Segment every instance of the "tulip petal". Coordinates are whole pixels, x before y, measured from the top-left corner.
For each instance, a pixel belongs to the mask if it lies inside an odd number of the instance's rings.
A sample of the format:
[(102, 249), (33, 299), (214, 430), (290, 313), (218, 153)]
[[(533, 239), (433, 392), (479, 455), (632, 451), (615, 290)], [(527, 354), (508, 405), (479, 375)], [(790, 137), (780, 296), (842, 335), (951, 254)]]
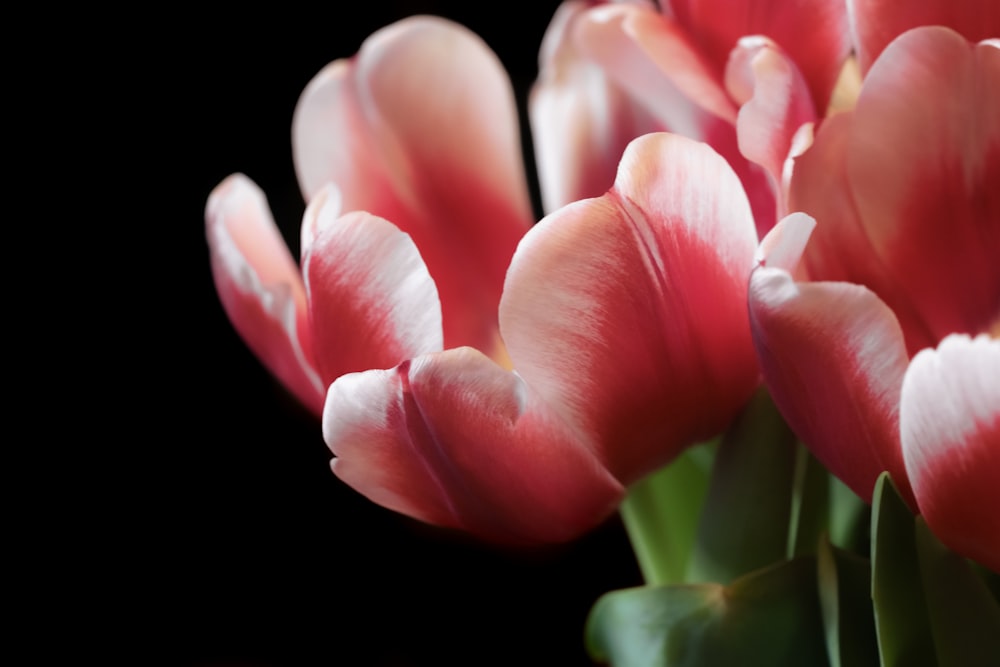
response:
[(874, 292), (892, 308), (903, 330), (908, 350), (915, 351), (934, 344), (936, 340), (889, 269), (881, 262), (862, 223), (847, 180), (846, 157), (854, 114), (847, 112), (825, 119), (808, 150), (794, 160), (794, 167), (789, 186), (789, 210), (804, 211), (817, 220), (817, 226), (806, 249), (801, 266), (810, 280), (842, 281), (863, 284)]
[(794, 273), (801, 260), (806, 247), (816, 227), (816, 223), (814, 219), (804, 213), (796, 212), (781, 220), (775, 227), (760, 243), (755, 254), (755, 261), (758, 265), (782, 269), (790, 274)]
[(890, 45), (869, 72), (857, 103), (846, 154), (848, 179), (860, 219), (876, 253), (890, 271), (936, 341), (953, 332), (976, 333), (988, 330), (1000, 313), (1000, 163), (1000, 43), (973, 45), (948, 28), (926, 27), (909, 31)]
[(442, 349), (441, 311), (436, 288), (412, 240), (391, 223), (364, 212), (354, 212), (338, 217), (339, 207), (336, 198), (328, 205), (326, 200), (335, 192), (322, 190), (306, 210), (304, 228), (314, 229), (315, 237), (304, 257), (304, 271), (309, 302), (310, 319), (314, 333), (316, 362), (325, 386), (347, 372), (390, 368), (409, 358)]
[(776, 220), (774, 191), (764, 170), (746, 159), (740, 152), (735, 131), (737, 108), (724, 89), (721, 72), (716, 73), (679, 25), (640, 4), (600, 5), (582, 16), (577, 33), (578, 48), (602, 67), (608, 76), (648, 110), (666, 130), (708, 143), (726, 159), (739, 176), (751, 204), (758, 230), (762, 234), (771, 228)]
[(548, 213), (575, 200), (602, 195), (613, 183), (619, 160), (629, 141), (640, 135), (665, 129), (663, 124), (606, 75), (603, 69), (586, 58), (575, 45), (575, 29), (590, 3), (570, 1), (560, 5), (547, 30), (540, 51), (539, 77), (532, 88), (529, 99), (529, 116), (532, 128), (543, 208)]
[(914, 357), (903, 379), (900, 412), (902, 449), (906, 467), (921, 514), (939, 539), (956, 552), (974, 559), (1000, 573), (1000, 341), (982, 335), (972, 339), (963, 335), (953, 335), (944, 339), (936, 350), (927, 348)]
[(862, 73), (866, 73), (887, 45), (898, 36), (910, 29), (920, 26), (939, 25), (951, 28), (973, 42), (1000, 36), (1000, 5), (994, 0), (922, 0), (918, 2), (900, 2), (896, 0), (847, 0), (855, 47)]
[(312, 347), (304, 288), (299, 270), (274, 222), (263, 194), (251, 180), (241, 174), (234, 174), (215, 188), (208, 199), (205, 216), (212, 272), (217, 292), (230, 321), (248, 346), (267, 368), (304, 404), (318, 415), (322, 409), (324, 392), (312, 360)]
[(701, 138), (704, 122), (702, 116), (706, 113), (734, 124), (737, 110), (723, 88), (721, 71), (716, 72), (681, 27), (645, 5), (625, 3), (597, 6), (581, 19), (578, 29), (578, 46), (659, 117), (669, 122), (669, 130), (694, 138)]
[[(796, 283), (785, 268), (775, 268), (767, 264), (755, 269), (750, 279), (749, 308), (754, 342), (764, 376), (775, 403), (794, 432), (828, 469), (870, 503), (875, 482), (882, 470), (888, 470), (905, 498), (912, 502), (899, 447), (898, 412), (900, 386), (908, 363), (901, 330), (891, 310), (867, 288), (847, 283)], [(783, 251), (788, 245), (768, 238), (762, 246), (769, 245)], [(780, 223), (771, 234), (779, 235), (790, 232)]]
[(307, 200), (329, 181), (341, 190), (344, 211), (362, 210), (391, 221), (412, 237), (440, 291), (446, 345), (471, 345), (489, 352), (497, 343), (496, 312), (506, 268), (516, 244), (533, 220), (523, 167), (513, 92), (500, 62), (479, 38), (456, 24), (433, 17), (411, 17), (369, 36), (355, 59), (335, 61), (308, 85), (299, 101), (293, 121), (293, 144), (296, 167)]
[(740, 151), (748, 159), (764, 167), (769, 173), (778, 203), (778, 218), (785, 216), (785, 190), (783, 174), (786, 162), (792, 153), (793, 139), (801, 126), (817, 119), (806, 83), (793, 62), (771, 41), (762, 37), (742, 37), (730, 56), (726, 71), (726, 85), (730, 94), (741, 106), (737, 121), (737, 134)]
[(500, 310), (501, 329), (515, 368), (544, 399), (599, 446), (606, 465), (625, 484), (671, 460), (684, 446), (722, 431), (759, 382), (746, 320), (746, 285), (756, 244), (749, 204), (728, 163), (706, 145), (666, 133), (647, 135), (631, 142), (623, 157), (614, 189), (601, 198), (574, 203), (546, 217), (525, 236), (511, 264)]
[(612, 512), (625, 491), (599, 463), (585, 441), (581, 441), (536, 398), (517, 374), (506, 371), (472, 348), (459, 348), (417, 358), (390, 371), (372, 371), (340, 377), (330, 388), (323, 421), (324, 438), (336, 457), (332, 469), (341, 479), (379, 504), (431, 523), (461, 529), (497, 542), (559, 542), (572, 539), (598, 524)]
[(738, 39), (750, 35), (763, 35), (777, 43), (797, 65), (808, 83), (817, 110), (825, 110), (842, 67), (851, 50), (845, 4), (828, 0), (677, 0), (670, 0), (668, 14), (672, 13), (712, 62), (720, 76)]

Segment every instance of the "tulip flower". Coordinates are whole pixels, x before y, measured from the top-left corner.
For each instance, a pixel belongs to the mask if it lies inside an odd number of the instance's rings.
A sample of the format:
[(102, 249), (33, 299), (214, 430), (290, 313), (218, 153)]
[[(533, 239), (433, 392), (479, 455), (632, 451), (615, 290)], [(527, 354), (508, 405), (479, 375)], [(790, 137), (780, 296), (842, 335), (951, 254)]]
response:
[[(785, 2), (691, 2), (676, 0), (657, 9), (650, 3), (565, 3), (551, 25), (542, 54), (539, 80), (532, 94), (530, 110), (535, 135), (542, 137), (537, 158), (541, 173), (557, 172), (562, 155), (575, 154), (593, 164), (590, 178), (585, 181), (552, 178), (543, 180), (543, 197), (549, 209), (582, 196), (594, 196), (606, 186), (626, 134), (658, 128), (707, 142), (727, 159), (741, 179), (752, 204), (759, 232), (763, 234), (785, 213), (783, 188), (786, 159), (795, 152), (798, 128), (823, 116), (851, 47), (845, 4), (820, 0)], [(567, 122), (564, 110), (571, 105), (580, 110)]]
[[(765, 254), (750, 280), (751, 325), (765, 380), (789, 425), (824, 464), (869, 502), (877, 475), (887, 469), (903, 496), (948, 547), (1000, 571), (1000, 341), (995, 340), (1000, 318), (1000, 86), (1000, 45), (993, 40), (975, 45), (946, 27), (921, 27), (903, 34), (885, 49), (866, 75), (855, 111), (828, 119), (794, 169), (791, 202), (816, 218), (816, 231), (806, 247), (810, 230), (801, 224), (776, 228), (762, 247), (783, 248), (780, 260)], [(814, 282), (797, 282), (791, 273), (803, 252), (803, 273)], [(948, 100), (945, 106), (925, 104), (928, 99)]]
[(299, 99), (293, 121), (293, 153), (302, 193), (310, 204), (302, 224), (302, 273), (282, 241), (262, 193), (246, 176), (230, 177), (211, 194), (205, 213), (215, 286), (231, 322), (260, 360), (313, 412), (320, 414), (328, 384), (344, 373), (372, 368), (388, 368), (419, 354), (467, 344), (502, 359), (496, 316), (504, 275), (517, 242), (533, 221), (522, 162), (513, 92), (499, 61), (477, 36), (443, 19), (417, 16), (372, 34), (355, 58), (335, 61), (316, 76)]
[(757, 243), (750, 205), (739, 181), (724, 159), (704, 144), (669, 134), (650, 134), (633, 141), (625, 151), (614, 186), (603, 196), (570, 204), (548, 215), (524, 236), (510, 265), (500, 306), (500, 327), (514, 370), (507, 370), (467, 347), (422, 356), (390, 369), (344, 375), (330, 386), (323, 420), (324, 436), (334, 455), (333, 471), (373, 501), (425, 521), (469, 531), (491, 540), (526, 542), (559, 541), (574, 537), (604, 519), (622, 497), (624, 487), (672, 460), (685, 447), (723, 431), (760, 382), (747, 322), (746, 289)]
[[(973, 44), (945, 27), (921, 27), (908, 32), (892, 43), (868, 72), (854, 110), (828, 119), (817, 133), (813, 146), (796, 161), (789, 192), (790, 205), (813, 216), (819, 224), (802, 262), (810, 279), (837, 280), (866, 285), (891, 307), (901, 322), (910, 356), (925, 347), (933, 347), (950, 332), (977, 334), (996, 326), (1000, 296), (1000, 94), (1000, 40)], [(949, 100), (948, 105), (927, 105), (928, 99)]]
[(768, 388), (790, 426), (826, 467), (870, 503), (876, 477), (886, 469), (911, 507), (922, 514), (932, 530), (950, 548), (1000, 572), (1000, 382), (1000, 341), (985, 335), (950, 334), (935, 348), (926, 348), (910, 359), (907, 354), (902, 330), (892, 310), (866, 287), (846, 282), (796, 282), (791, 274), (812, 228), (806, 217), (790, 216), (774, 229), (762, 246), (775, 249), (762, 255), (751, 277), (749, 302), (754, 340)]

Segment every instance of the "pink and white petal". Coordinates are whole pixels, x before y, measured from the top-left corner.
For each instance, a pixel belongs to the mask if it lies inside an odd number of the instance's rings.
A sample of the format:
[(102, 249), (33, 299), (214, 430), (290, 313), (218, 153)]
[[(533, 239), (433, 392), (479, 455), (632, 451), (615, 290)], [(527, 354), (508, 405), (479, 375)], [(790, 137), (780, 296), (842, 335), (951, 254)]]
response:
[(1000, 111), (1000, 43), (973, 45), (948, 28), (926, 27), (911, 30), (892, 43), (870, 70), (858, 100), (846, 154), (848, 179), (860, 218), (875, 249), (929, 329), (934, 341), (954, 332), (975, 333), (986, 330), (997, 319), (1000, 294)]
[[(309, 253), (318, 234), (321, 220), (327, 222), (337, 219), (343, 213), (342, 198), (339, 188), (334, 183), (329, 183), (318, 191), (311, 206), (307, 206), (300, 230), (300, 257), (303, 263), (307, 254)], [(321, 203), (315, 203), (316, 198), (321, 198)]]
[(562, 542), (578, 536), (604, 520), (623, 498), (623, 488), (600, 464), (585, 442), (580, 440), (537, 399), (517, 374), (506, 371), (472, 348), (459, 348), (405, 362), (395, 369), (344, 376), (331, 386), (324, 415), (324, 438), (336, 457), (332, 469), (343, 481), (379, 504), (431, 523), (468, 531), (488, 540), (506, 543)]
[(722, 85), (722, 71), (716, 72), (681, 27), (645, 5), (627, 4), (598, 5), (581, 16), (576, 32), (577, 48), (602, 67), (608, 75), (644, 105), (665, 124), (670, 131), (703, 140), (704, 115), (710, 115), (735, 124), (737, 110)]
[(825, 0), (707, 0), (671, 0), (664, 12), (675, 17), (678, 23), (687, 31), (713, 64), (716, 72), (721, 76), (731, 51), (742, 36), (763, 35), (777, 43), (797, 65), (807, 81), (817, 110), (825, 110), (842, 67), (852, 48), (844, 3)]
[(333, 472), (350, 486), (380, 505), (432, 524), (451, 527), (458, 527), (458, 519), (445, 491), (438, 482), (433, 469), (424, 460), (411, 438), (403, 388), (406, 371), (405, 367), (386, 370), (371, 370), (343, 375), (332, 383), (328, 391), (323, 419), (323, 438), (336, 457), (332, 462)]
[(981, 335), (973, 339), (963, 335), (946, 337), (937, 348), (921, 351), (912, 361), (903, 380), (900, 413), (902, 446), (905, 463), (920, 512), (936, 535), (949, 547), (959, 553), (977, 560), (994, 571), (1000, 572), (1000, 341)]
[(315, 359), (324, 384), (328, 385), (343, 374), (370, 369), (387, 369), (417, 355), (441, 350), (443, 346), (440, 305), (435, 285), (410, 237), (389, 222), (364, 212), (353, 212), (340, 216), (335, 189), (320, 191), (307, 208), (305, 218), (316, 222), (303, 224), (315, 230), (315, 237), (304, 259), (311, 325), (315, 336)]
[(720, 432), (753, 392), (759, 377), (747, 327), (746, 286), (757, 241), (747, 199), (728, 163), (704, 144), (662, 132), (633, 140), (623, 156), (614, 188), (605, 196), (572, 204), (546, 217), (524, 238), (511, 264), (500, 311), (501, 329), (514, 365), (528, 384), (587, 439), (597, 443), (604, 463), (626, 485), (674, 458), (685, 446)]
[(810, 216), (801, 212), (795, 212), (779, 221), (770, 233), (762, 239), (755, 254), (755, 261), (758, 266), (764, 266), (781, 269), (793, 276), (801, 261), (803, 254), (816, 226), (816, 221)]
[(560, 5), (547, 30), (540, 51), (539, 76), (530, 93), (528, 105), (543, 207), (547, 213), (576, 200), (603, 195), (613, 183), (619, 160), (629, 141), (640, 135), (666, 128), (619, 85), (609, 79), (602, 68), (585, 57), (575, 46), (572, 29), (591, 4), (586, 2), (571, 0)]
[(900, 2), (896, 0), (847, 0), (851, 27), (862, 73), (867, 71), (890, 42), (908, 30), (920, 26), (941, 25), (953, 29), (970, 41), (976, 42), (990, 38), (1000, 37), (1000, 5), (994, 0), (923, 0), (919, 2)]
[(742, 37), (730, 56), (725, 75), (727, 90), (736, 102), (741, 105), (737, 121), (737, 136), (741, 153), (749, 160), (764, 167), (769, 173), (778, 205), (777, 217), (784, 217), (786, 210), (783, 172), (792, 150), (794, 137), (802, 125), (816, 121), (816, 116), (806, 83), (796, 66), (776, 44), (763, 36)]
[(766, 383), (779, 410), (793, 431), (824, 465), (866, 501), (870, 503), (876, 478), (887, 469), (905, 498), (913, 505), (900, 450), (898, 413), (900, 386), (908, 362), (901, 330), (890, 309), (876, 295), (862, 286), (846, 283), (796, 283), (786, 270), (762, 265), (753, 272), (750, 282), (749, 309), (754, 342)]
[(413, 237), (440, 291), (447, 345), (471, 344), (487, 350), (496, 344), (496, 312), (506, 268), (516, 244), (533, 220), (521, 156), (516, 109), (510, 83), (498, 59), (478, 37), (455, 23), (432, 17), (411, 17), (372, 34), (353, 60), (333, 63), (312, 81), (299, 101), (293, 122), (293, 143), (296, 166), (307, 199), (328, 182), (336, 183), (342, 194), (344, 211), (363, 210), (391, 221)]
[(847, 177), (847, 156), (854, 113), (847, 112), (824, 119), (809, 149), (795, 159), (789, 186), (789, 210), (803, 211), (816, 219), (817, 226), (806, 249), (801, 266), (810, 280), (843, 281), (866, 285), (893, 309), (902, 329), (911, 354), (924, 347), (933, 345), (937, 340), (898, 283), (897, 277), (885, 266), (875, 250), (861, 219)]
[(402, 205), (394, 188), (396, 164), (385, 157), (379, 137), (372, 132), (356, 78), (356, 55), (354, 59), (341, 59), (328, 64), (309, 82), (300, 96), (294, 111), (292, 126), (293, 161), (303, 198), (308, 202), (327, 184), (335, 183), (347, 201), (348, 210), (366, 210), (377, 203), (382, 217), (391, 217)]
[(314, 366), (305, 292), (299, 270), (274, 222), (262, 191), (248, 178), (239, 173), (229, 177), (213, 190), (206, 205), (206, 231), (213, 277), (220, 300), (233, 326), (261, 362), (308, 408), (319, 415), (322, 409), (324, 390)]
[(724, 88), (721, 73), (716, 73), (678, 25), (642, 5), (600, 5), (581, 17), (577, 31), (578, 49), (601, 66), (609, 78), (625, 90), (669, 131), (708, 143), (727, 160), (740, 178), (751, 204), (758, 229), (763, 233), (770, 229), (776, 220), (774, 191), (764, 170), (746, 159), (740, 152), (735, 127), (737, 108)]

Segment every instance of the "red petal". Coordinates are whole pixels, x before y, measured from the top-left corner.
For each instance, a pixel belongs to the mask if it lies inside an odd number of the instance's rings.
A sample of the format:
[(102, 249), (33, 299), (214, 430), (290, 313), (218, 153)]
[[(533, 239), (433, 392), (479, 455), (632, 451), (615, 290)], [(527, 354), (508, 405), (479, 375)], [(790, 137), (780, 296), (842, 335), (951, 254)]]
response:
[(309, 84), (298, 104), (293, 124), (293, 144), (297, 170), (307, 199), (330, 181), (342, 191), (344, 211), (363, 210), (391, 221), (411, 235), (440, 291), (446, 345), (470, 344), (488, 351), (496, 344), (496, 312), (506, 268), (518, 240), (533, 221), (523, 169), (513, 92), (500, 62), (477, 36), (455, 24), (432, 17), (412, 17), (372, 34), (354, 60), (333, 62)]
[[(795, 283), (786, 269), (764, 265), (754, 270), (750, 282), (749, 308), (754, 341), (765, 379), (775, 402), (792, 429), (826, 467), (869, 503), (877, 476), (887, 469), (905, 497), (912, 501), (903, 466), (898, 433), (899, 392), (908, 360), (899, 326), (890, 309), (871, 292), (861, 286), (844, 283)], [(761, 247), (785, 248), (785, 244), (768, 238)], [(771, 234), (788, 233), (781, 224)]]
[(750, 35), (763, 35), (777, 43), (793, 60), (808, 81), (816, 109), (825, 110), (835, 83), (851, 50), (845, 4), (837, 1), (823, 0), (672, 0), (669, 4), (674, 16), (711, 60), (721, 76), (731, 51), (739, 38)]
[(843, 113), (824, 120), (811, 147), (795, 160), (789, 187), (789, 210), (803, 211), (815, 218), (817, 225), (804, 255), (803, 266), (810, 279), (852, 282), (867, 286), (892, 308), (903, 330), (908, 350), (915, 351), (935, 343), (936, 339), (905, 294), (897, 279), (880, 260), (862, 223), (847, 179), (846, 158), (853, 118), (852, 113)]
[(1000, 342), (982, 335), (974, 339), (963, 336), (948, 336), (937, 349), (926, 349), (913, 358), (903, 382), (900, 412), (902, 446), (907, 470), (920, 511), (935, 534), (950, 548), (961, 554), (975, 559), (995, 571), (1000, 572)]
[(656, 119), (619, 85), (609, 78), (604, 69), (587, 59), (575, 44), (575, 28), (588, 9), (587, 3), (567, 2), (559, 7), (547, 31), (541, 47), (539, 77), (532, 89), (529, 100), (529, 108), (543, 207), (547, 213), (579, 199), (601, 195), (611, 187), (623, 150), (632, 139), (646, 133), (665, 129), (662, 122)]
[(441, 312), (436, 289), (411, 238), (385, 220), (360, 211), (338, 217), (338, 201), (327, 205), (328, 191), (320, 191), (307, 208), (303, 229), (314, 229), (315, 237), (305, 253), (304, 262), (311, 325), (314, 333), (316, 362), (325, 386), (345, 373), (377, 368), (390, 368), (412, 356), (442, 350)]
[(735, 122), (736, 109), (722, 86), (722, 70), (716, 71), (680, 26), (644, 5), (627, 3), (598, 6), (583, 16), (578, 29), (578, 46), (659, 117), (668, 121), (670, 130), (691, 137), (700, 138), (704, 122), (701, 117), (706, 113), (731, 123)]
[(311, 337), (307, 319), (306, 298), (299, 270), (274, 222), (262, 192), (251, 180), (240, 174), (228, 178), (213, 190), (206, 205), (206, 228), (213, 276), (218, 294), (230, 321), (256, 356), (295, 396), (318, 415), (322, 411), (323, 387), (313, 366)]
[(1000, 303), (1000, 140), (1000, 45), (973, 45), (947, 28), (918, 28), (893, 41), (869, 72), (858, 100), (846, 154), (847, 175), (861, 221), (881, 262), (893, 275), (936, 341), (955, 331), (974, 334), (988, 329), (997, 316)]
[(721, 72), (716, 72), (679, 25), (653, 12), (649, 7), (636, 4), (600, 5), (582, 16), (577, 31), (577, 43), (580, 51), (602, 66), (608, 77), (619, 85), (652, 114), (666, 130), (708, 143), (727, 160), (740, 178), (750, 200), (758, 230), (764, 233), (772, 227), (776, 219), (774, 191), (764, 170), (748, 161), (739, 151), (735, 129), (737, 108), (723, 87)]
[(778, 217), (785, 217), (785, 188), (783, 174), (792, 150), (794, 137), (802, 125), (817, 120), (806, 83), (793, 62), (772, 42), (762, 37), (748, 37), (740, 40), (730, 57), (726, 72), (726, 84), (730, 94), (741, 106), (737, 122), (737, 133), (740, 151), (748, 159), (768, 170), (778, 203)]
[(574, 538), (607, 518), (620, 500), (624, 490), (599, 463), (585, 441), (580, 440), (534, 396), (517, 374), (502, 369), (474, 349), (462, 348), (418, 358), (391, 371), (374, 371), (344, 376), (331, 386), (324, 415), (324, 438), (336, 457), (332, 469), (341, 479), (377, 503), (425, 521), (469, 531), (487, 539), (503, 542), (559, 542)]
[(847, 0), (851, 22), (862, 72), (867, 72), (884, 48), (895, 38), (908, 30), (919, 26), (940, 25), (952, 28), (973, 42), (1000, 36), (1000, 5), (994, 0), (921, 0), (917, 2), (901, 2), (897, 0)]
[(548, 216), (527, 234), (512, 262), (501, 306), (501, 329), (516, 369), (539, 394), (600, 447), (607, 466), (626, 484), (672, 459), (683, 447), (721, 431), (754, 390), (759, 378), (747, 327), (746, 286), (756, 242), (749, 206), (736, 176), (721, 157), (705, 145), (671, 134), (650, 134), (635, 140), (624, 153), (615, 188), (603, 197), (572, 204)]

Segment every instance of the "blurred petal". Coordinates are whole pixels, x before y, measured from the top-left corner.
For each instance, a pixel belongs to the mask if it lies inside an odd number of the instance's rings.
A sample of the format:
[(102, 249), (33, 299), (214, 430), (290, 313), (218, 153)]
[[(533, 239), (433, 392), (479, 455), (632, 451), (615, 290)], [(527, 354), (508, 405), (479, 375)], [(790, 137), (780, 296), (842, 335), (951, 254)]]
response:
[(539, 77), (532, 89), (529, 99), (529, 112), (535, 148), (543, 207), (547, 213), (575, 200), (602, 195), (613, 183), (618, 163), (625, 148), (632, 139), (646, 133), (666, 128), (606, 75), (603, 69), (585, 57), (575, 45), (574, 28), (591, 4), (584, 2), (569, 1), (559, 7), (545, 35), (540, 52)]
[(971, 340), (968, 336), (956, 335), (945, 338), (937, 349), (925, 349), (913, 359), (903, 381), (900, 413), (903, 456), (920, 512), (936, 535), (950, 548), (961, 554), (975, 559), (995, 571), (1000, 572), (1000, 342), (983, 335)]
[[(303, 263), (320, 231), (319, 227), (321, 219), (328, 222), (337, 218), (342, 214), (342, 197), (339, 189), (334, 183), (330, 183), (320, 190), (304, 214), (300, 232), (300, 255)], [(321, 199), (321, 203), (316, 202), (316, 199)], [(322, 215), (320, 215), (320, 209), (322, 209)]]
[(323, 408), (323, 387), (312, 363), (312, 348), (304, 288), (299, 270), (274, 222), (263, 194), (255, 184), (242, 174), (236, 174), (228, 178), (213, 190), (206, 205), (206, 228), (213, 278), (222, 304), (232, 324), (256, 356), (298, 399), (318, 415)]
[(344, 373), (372, 369), (386, 369), (417, 355), (441, 350), (443, 345), (440, 306), (435, 285), (410, 237), (385, 220), (363, 212), (353, 212), (340, 217), (336, 190), (321, 190), (306, 210), (304, 228), (313, 228), (315, 236), (303, 260), (309, 301), (310, 319), (314, 333), (316, 362), (325, 386)]
[[(776, 404), (791, 428), (826, 467), (869, 503), (877, 476), (887, 469), (904, 497), (913, 505), (900, 452), (898, 422), (899, 392), (908, 361), (899, 325), (890, 309), (865, 287), (846, 283), (795, 283), (785, 268), (773, 268), (768, 262), (754, 270), (750, 282), (749, 307), (753, 338), (766, 382)], [(761, 248), (773, 247), (785, 256), (778, 264), (788, 264), (788, 243), (767, 238)], [(777, 225), (771, 235), (787, 234), (795, 226)], [(784, 221), (801, 226), (802, 218)], [(800, 246), (801, 238), (789, 243)]]
[(578, 47), (598, 63), (617, 81), (661, 119), (665, 121), (670, 131), (694, 138), (702, 139), (705, 113), (735, 123), (736, 109), (723, 88), (721, 72), (715, 72), (680, 26), (658, 14), (649, 7), (636, 4), (600, 5), (582, 16), (578, 29)]
[(762, 37), (742, 37), (731, 55), (726, 71), (726, 85), (730, 94), (741, 107), (738, 115), (737, 134), (740, 151), (748, 159), (764, 167), (769, 172), (778, 203), (778, 218), (785, 215), (785, 195), (783, 191), (783, 171), (792, 149), (794, 136), (802, 125), (816, 120), (816, 116), (806, 83), (793, 62), (771, 41)]
[(930, 27), (910, 31), (891, 44), (868, 73), (855, 110), (846, 156), (848, 181), (860, 219), (876, 253), (895, 278), (936, 341), (953, 332), (977, 333), (988, 329), (1000, 313), (1000, 149), (1000, 43), (973, 45), (949, 29)]
[(720, 76), (726, 65), (730, 52), (742, 36), (763, 35), (777, 43), (797, 65), (808, 83), (817, 110), (825, 110), (841, 68), (851, 50), (845, 4), (838, 1), (820, 0), (680, 0), (671, 0), (666, 14), (672, 13), (712, 62)]
[(336, 457), (332, 469), (345, 482), (379, 504), (431, 523), (461, 529), (498, 542), (558, 542), (568, 540), (597, 525), (613, 511), (623, 494), (622, 486), (602, 467), (585, 442), (579, 440), (530, 391), (517, 374), (504, 370), (472, 348), (459, 348), (415, 359), (389, 371), (371, 371), (342, 377), (331, 386), (324, 414), (324, 438)]
[(749, 198), (758, 230), (763, 234), (772, 227), (776, 219), (774, 191), (764, 170), (746, 159), (740, 152), (735, 131), (737, 108), (724, 88), (721, 72), (715, 72), (680, 26), (644, 6), (632, 4), (598, 6), (581, 17), (576, 37), (580, 51), (602, 66), (608, 77), (624, 89), (669, 131), (707, 143), (727, 160), (740, 179)]
[(1000, 36), (1000, 4), (993, 0), (922, 0), (918, 2), (901, 2), (897, 0), (846, 0), (862, 73), (867, 72), (884, 48), (895, 38), (910, 29), (920, 26), (939, 25), (951, 28), (973, 42)]
[(501, 329), (515, 367), (528, 384), (589, 439), (599, 443), (604, 462), (626, 484), (672, 459), (684, 446), (722, 431), (759, 382), (746, 316), (746, 286), (756, 242), (750, 209), (739, 182), (724, 160), (706, 145), (671, 134), (651, 134), (634, 140), (624, 154), (614, 189), (601, 198), (574, 203), (546, 217), (527, 234), (512, 262), (501, 304)]
[(454, 23), (431, 17), (412, 17), (374, 33), (353, 60), (332, 63), (311, 82), (300, 98), (293, 122), (293, 144), (296, 167), (307, 200), (329, 181), (335, 183), (342, 194), (344, 211), (363, 210), (392, 222), (412, 237), (440, 291), (446, 345), (470, 344), (488, 351), (496, 344), (496, 308), (509, 258), (532, 218), (522, 161), (513, 92), (500, 62), (478, 37)]

